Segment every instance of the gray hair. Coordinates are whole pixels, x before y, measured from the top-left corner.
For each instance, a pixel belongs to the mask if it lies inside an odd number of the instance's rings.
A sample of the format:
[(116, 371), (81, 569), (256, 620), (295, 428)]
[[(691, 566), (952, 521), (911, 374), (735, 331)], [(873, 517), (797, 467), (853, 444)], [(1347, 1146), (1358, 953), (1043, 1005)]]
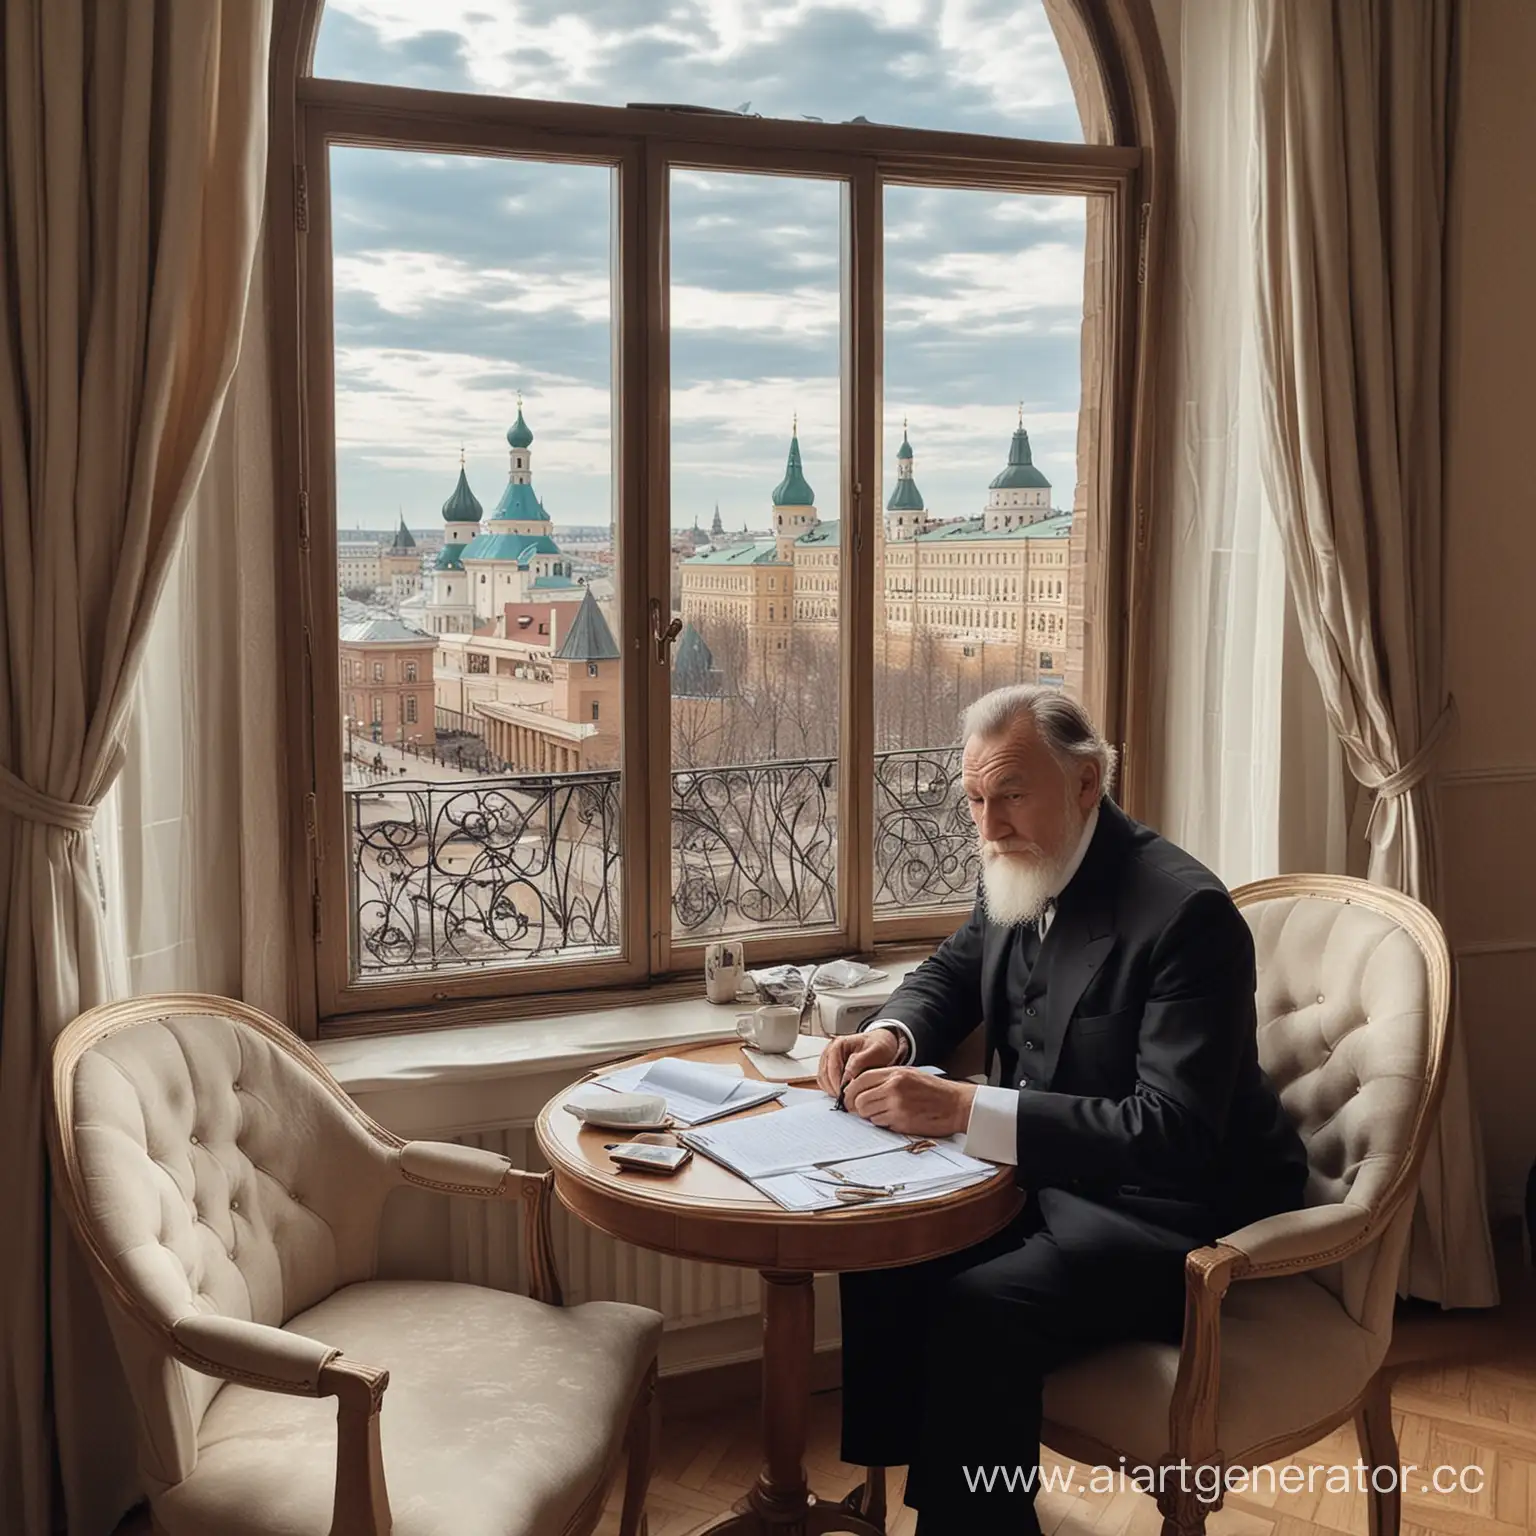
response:
[(962, 746), (973, 737), (994, 737), (1007, 731), (1015, 722), (1027, 717), (1048, 749), (1063, 767), (1085, 760), (1096, 761), (1100, 770), (1100, 797), (1107, 793), (1112, 783), (1118, 754), (1100, 733), (1088, 712), (1077, 700), (1056, 687), (1038, 684), (1015, 684), (998, 688), (973, 701), (962, 715), (961, 732)]

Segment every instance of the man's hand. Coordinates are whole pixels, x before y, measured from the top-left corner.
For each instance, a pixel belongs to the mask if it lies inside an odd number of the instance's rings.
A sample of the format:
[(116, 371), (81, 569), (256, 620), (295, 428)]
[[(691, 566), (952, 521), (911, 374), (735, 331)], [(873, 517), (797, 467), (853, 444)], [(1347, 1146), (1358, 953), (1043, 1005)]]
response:
[(824, 1091), (835, 1097), (843, 1087), (861, 1073), (874, 1068), (887, 1066), (894, 1061), (901, 1051), (902, 1043), (898, 1035), (888, 1028), (877, 1028), (866, 1032), (834, 1037), (822, 1051), (818, 1072), (818, 1083)]
[(863, 1072), (849, 1087), (844, 1105), (876, 1124), (903, 1134), (940, 1137), (967, 1130), (976, 1084), (947, 1080), (907, 1067), (882, 1067)]

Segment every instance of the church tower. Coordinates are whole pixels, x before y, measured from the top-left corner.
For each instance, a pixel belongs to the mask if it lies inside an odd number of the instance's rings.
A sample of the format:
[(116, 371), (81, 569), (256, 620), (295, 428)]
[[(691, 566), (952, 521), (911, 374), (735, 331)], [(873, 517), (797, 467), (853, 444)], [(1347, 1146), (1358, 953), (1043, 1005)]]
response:
[(531, 474), (531, 446), (534, 435), (524, 419), (521, 394), (518, 394), (516, 420), (506, 435), (509, 451), (508, 483), (490, 518), (490, 532), (497, 534), (516, 533), (538, 536), (549, 532), (550, 518), (533, 489)]
[(517, 395), (517, 419), (505, 435), (509, 453), (508, 481), (482, 532), (463, 551), (462, 558), (468, 577), (476, 630), (505, 636), (508, 606), (553, 598), (557, 592), (566, 594), (564, 600), (574, 600), (580, 585), (573, 580), (570, 558), (564, 556), (552, 536), (552, 520), (532, 485), (531, 456), (532, 432), (524, 418), (521, 394)]
[(798, 435), (798, 420), (795, 416), (785, 475), (772, 492), (772, 522), (777, 558), (780, 562), (792, 563), (794, 542), (816, 525), (819, 519), (815, 505), (814, 492), (804, 477)]
[(479, 533), (483, 508), (469, 486), (461, 448), (461, 467), (457, 483), (442, 507), (446, 539), (432, 569), (428, 602), (425, 611), (428, 629), (434, 634), (470, 632), (473, 628), (473, 609), (467, 578), (462, 561), (463, 550)]
[(897, 452), (897, 482), (887, 503), (886, 536), (891, 541), (910, 540), (925, 528), (927, 520), (925, 503), (913, 477), (913, 452), (907, 435), (907, 422), (903, 422), (903, 441)]
[(1051, 515), (1051, 482), (1033, 465), (1028, 435), (1023, 424), (1021, 402), (1017, 429), (1013, 435), (1006, 467), (990, 482), (989, 493), (983, 516), (986, 532), (1003, 532), (1033, 524)]

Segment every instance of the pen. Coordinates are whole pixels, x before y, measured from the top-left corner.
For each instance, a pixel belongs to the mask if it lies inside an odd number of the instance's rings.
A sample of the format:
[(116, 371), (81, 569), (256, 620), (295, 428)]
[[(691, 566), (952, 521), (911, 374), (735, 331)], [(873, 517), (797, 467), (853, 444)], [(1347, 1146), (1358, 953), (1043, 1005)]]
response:
[(898, 1192), (906, 1188), (905, 1184), (866, 1183), (849, 1177), (829, 1168), (817, 1173), (803, 1175), (808, 1182), (826, 1184), (839, 1188), (846, 1188), (870, 1193), (887, 1194)]

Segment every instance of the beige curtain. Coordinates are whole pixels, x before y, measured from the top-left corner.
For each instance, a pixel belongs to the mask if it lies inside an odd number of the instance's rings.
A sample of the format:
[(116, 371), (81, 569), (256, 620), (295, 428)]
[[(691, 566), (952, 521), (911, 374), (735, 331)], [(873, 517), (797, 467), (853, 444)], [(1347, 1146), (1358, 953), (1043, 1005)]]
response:
[(0, 1527), (10, 1536), (46, 1536), (54, 1520), (52, 1456), (58, 1455), (69, 1529), (78, 1536), (112, 1529), (121, 1446), (94, 1439), (91, 1395), (73, 1380), (80, 1341), (97, 1329), (72, 1247), (61, 1236), (46, 1193), (42, 1084), (51, 1041), (74, 1015), (106, 997), (110, 982), (92, 821), (121, 764), (123, 726), (145, 638), (236, 360), (265, 178), (267, 0), (215, 0), (156, 6), (107, 0), (6, 0), (0, 43), (4, 104), (0, 132), (0, 563), (6, 601), (0, 644), (0, 927), (6, 943), (0, 1017), (0, 1223), (8, 1255), (0, 1279)]
[[(1441, 898), (1435, 807), (1428, 780), (1455, 708), (1444, 692), (1441, 354), (1453, 0), (1253, 0), (1259, 47), (1256, 101), (1258, 325), (1263, 482), (1279, 525), (1302, 637), (1350, 771), (1368, 793), (1368, 876), (1436, 906)], [(1411, 1293), (1449, 1306), (1490, 1305), (1497, 1299), (1480, 1153), (1463, 1043), (1453, 1030), (1449, 1082), (1435, 1142), (1427, 1160), (1404, 1284)]]

